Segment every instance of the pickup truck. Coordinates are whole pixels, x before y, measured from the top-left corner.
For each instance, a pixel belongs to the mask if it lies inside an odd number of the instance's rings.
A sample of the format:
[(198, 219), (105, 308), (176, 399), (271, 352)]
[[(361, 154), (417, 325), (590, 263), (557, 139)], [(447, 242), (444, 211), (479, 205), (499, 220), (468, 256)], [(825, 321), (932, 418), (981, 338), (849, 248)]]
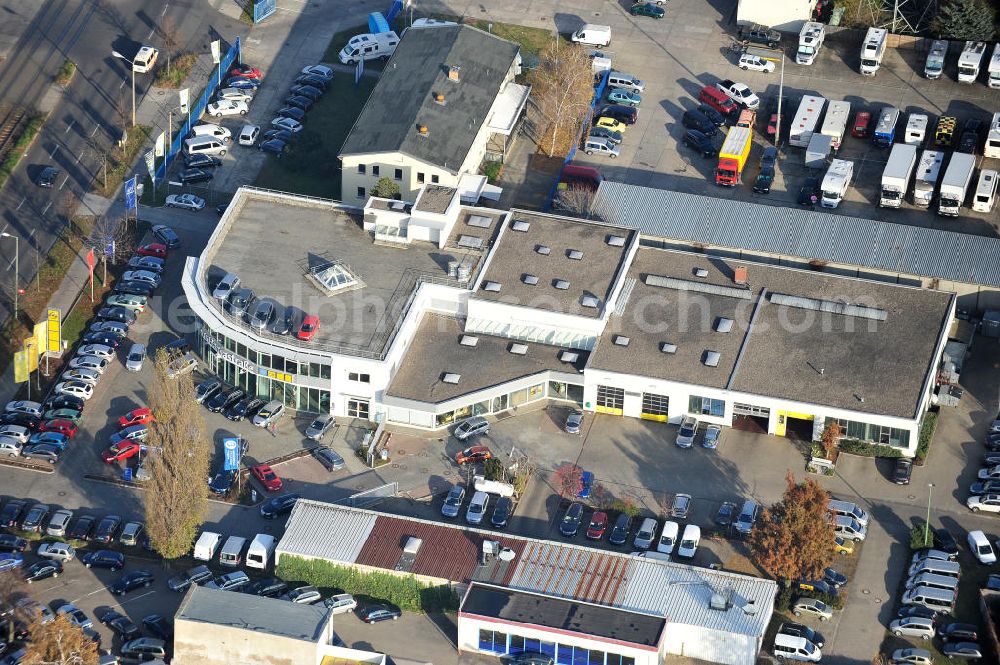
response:
[(726, 79), (721, 81), (716, 84), (717, 88), (737, 103), (748, 109), (757, 109), (760, 104), (759, 97), (745, 84)]

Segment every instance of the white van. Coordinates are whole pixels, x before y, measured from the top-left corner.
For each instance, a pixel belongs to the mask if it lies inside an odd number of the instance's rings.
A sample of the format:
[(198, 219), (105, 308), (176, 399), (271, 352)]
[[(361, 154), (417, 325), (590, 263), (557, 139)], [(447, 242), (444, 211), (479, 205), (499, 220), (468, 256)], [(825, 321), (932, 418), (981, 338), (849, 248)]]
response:
[(477, 491), (473, 496), (467, 509), (466, 520), (469, 524), (474, 524), (478, 525), (482, 522), (488, 506), (489, 496), (486, 492)]
[(586, 24), (571, 35), (571, 42), (594, 46), (601, 48), (609, 45), (611, 41), (611, 27), (606, 25)]
[(132, 60), (133, 71), (140, 73), (146, 73), (152, 70), (158, 58), (158, 50), (150, 46), (142, 46)]
[(686, 526), (677, 551), (678, 556), (689, 558), (693, 558), (700, 543), (700, 527), (690, 524)]
[(643, 81), (630, 74), (617, 71), (611, 71), (608, 80), (608, 86), (612, 88), (616, 87), (623, 88), (640, 93), (644, 91), (645, 85)]
[(847, 516), (852, 517), (860, 523), (862, 527), (867, 528), (870, 519), (868, 513), (852, 502), (833, 499), (830, 499), (828, 503), (828, 509), (838, 516)]
[(994, 564), (997, 560), (996, 555), (989, 541), (982, 530), (976, 530), (968, 533), (967, 540), (970, 550), (981, 564), (990, 565)]
[(663, 553), (668, 555), (672, 554), (676, 544), (679, 532), (679, 524), (674, 521), (665, 521), (663, 527), (657, 546), (657, 552)]
[(240, 145), (247, 146), (252, 146), (255, 144), (260, 133), (260, 127), (256, 125), (248, 125), (243, 126), (240, 133), (238, 141)]
[(780, 633), (775, 635), (773, 652), (775, 657), (779, 660), (783, 660), (787, 659), (810, 662), (819, 662), (822, 656), (820, 649), (815, 646), (812, 642), (803, 637), (788, 635)]
[(224, 142), (218, 138), (210, 137), (194, 137), (185, 140), (183, 146), (184, 152), (188, 155), (211, 155), (222, 156), (226, 154), (227, 148)]
[(953, 610), (956, 596), (955, 592), (942, 589), (936, 589), (919, 586), (905, 591), (901, 602), (905, 605), (920, 605), (928, 608), (936, 612), (948, 613)]
[(267, 534), (256, 534), (247, 551), (245, 567), (265, 570), (269, 564), (274, 551), (276, 547), (276, 538)]
[(217, 138), (227, 143), (231, 141), (231, 133), (229, 129), (220, 126), (216, 124), (209, 123), (205, 123), (194, 126), (191, 131), (191, 137), (212, 137)]
[(975, 211), (989, 213), (992, 209), (996, 198), (998, 183), (998, 174), (995, 170), (985, 169), (981, 171), (974, 198), (972, 208)]
[(942, 589), (956, 592), (960, 581), (954, 577), (939, 575), (932, 573), (920, 573), (909, 578), (906, 583), (906, 589), (912, 589), (918, 587), (925, 587), (935, 589)]
[(650, 548), (655, 537), (657, 526), (657, 520), (650, 518), (645, 518), (642, 522), (634, 537), (633, 544), (636, 549), (645, 550)]
[(242, 562), (242, 556), (244, 547), (246, 543), (246, 539), (239, 536), (230, 536), (226, 541), (221, 550), (219, 557), (219, 561), (220, 565), (231, 567), (238, 567)]
[(853, 517), (838, 515), (835, 519), (835, 534), (843, 538), (858, 541), (863, 541), (866, 536), (866, 529)]
[(923, 559), (912, 564), (909, 570), (910, 576), (914, 576), (924, 573), (929, 573), (957, 578), (961, 577), (961, 569), (960, 564), (955, 561), (932, 559)]
[(220, 534), (208, 531), (204, 531), (199, 537), (195, 544), (193, 552), (193, 558), (198, 560), (207, 561), (211, 561), (222, 538)]

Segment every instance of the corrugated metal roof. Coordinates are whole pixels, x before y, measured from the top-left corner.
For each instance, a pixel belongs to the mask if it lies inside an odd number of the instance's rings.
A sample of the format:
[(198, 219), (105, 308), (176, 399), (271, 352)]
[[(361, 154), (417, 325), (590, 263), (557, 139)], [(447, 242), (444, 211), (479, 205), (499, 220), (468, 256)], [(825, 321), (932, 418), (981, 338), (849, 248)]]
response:
[(887, 271), (995, 287), (1000, 286), (1000, 239), (890, 223), (821, 212), (771, 206), (655, 189), (605, 180), (600, 186), (594, 207), (599, 216), (609, 223), (637, 230), (644, 234), (704, 244), (793, 256), (806, 260), (828, 261)]
[[(302, 499), (298, 499), (289, 517), (284, 534), (281, 538), (276, 549), (276, 555), (288, 554), (337, 562), (353, 563), (367, 540), (376, 522), (376, 513), (358, 511), (344, 512), (337, 505)], [(331, 523), (335, 523), (337, 536), (332, 538), (328, 528)]]

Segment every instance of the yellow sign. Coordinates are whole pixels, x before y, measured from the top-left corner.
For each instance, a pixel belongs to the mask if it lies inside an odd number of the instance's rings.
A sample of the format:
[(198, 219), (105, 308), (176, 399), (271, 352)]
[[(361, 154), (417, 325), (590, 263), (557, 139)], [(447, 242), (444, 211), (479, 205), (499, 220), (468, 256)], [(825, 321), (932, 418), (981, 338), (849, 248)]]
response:
[(58, 309), (49, 309), (47, 317), (47, 336), (46, 351), (56, 353), (60, 352), (62, 347), (61, 326), (61, 311)]
[(285, 373), (277, 372), (272, 370), (268, 370), (266, 374), (268, 378), (290, 383), (293, 382), (293, 375)]
[(29, 381), (29, 375), (27, 357), (27, 355), (24, 350), (14, 353), (14, 367), (15, 383), (21, 383)]
[(47, 340), (47, 321), (41, 321), (43, 322), (36, 323), (34, 327), (34, 333), (35, 347), (38, 355), (40, 356), (45, 353)]
[(24, 352), (26, 356), (27, 368), (29, 373), (38, 370), (38, 355), (35, 338), (31, 337), (24, 340)]

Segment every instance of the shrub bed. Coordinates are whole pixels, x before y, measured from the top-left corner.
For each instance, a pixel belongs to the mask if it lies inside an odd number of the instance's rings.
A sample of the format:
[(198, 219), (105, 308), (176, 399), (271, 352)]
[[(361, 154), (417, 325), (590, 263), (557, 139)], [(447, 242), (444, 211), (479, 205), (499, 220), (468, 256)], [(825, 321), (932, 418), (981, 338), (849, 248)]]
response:
[(841, 452), (869, 457), (890, 458), (897, 458), (902, 456), (901, 450), (895, 447), (884, 444), (875, 444), (854, 439), (840, 439), (838, 446)]
[(923, 464), (927, 456), (931, 442), (935, 433), (939, 414), (936, 412), (929, 412), (925, 414), (919, 435), (918, 446), (916, 452), (916, 460), (918, 464)]

